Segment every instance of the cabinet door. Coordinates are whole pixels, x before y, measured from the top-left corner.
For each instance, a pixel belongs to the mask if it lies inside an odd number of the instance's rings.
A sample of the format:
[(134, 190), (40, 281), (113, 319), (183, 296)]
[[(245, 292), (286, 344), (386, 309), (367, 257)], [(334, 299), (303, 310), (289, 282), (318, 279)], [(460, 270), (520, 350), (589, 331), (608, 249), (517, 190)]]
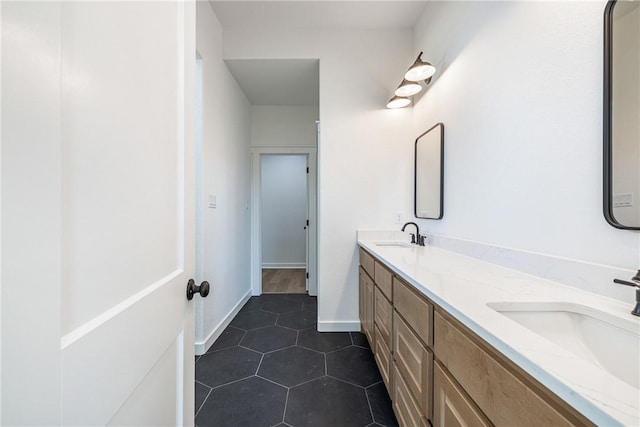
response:
[(486, 427), (492, 426), (491, 422), (487, 419), (466, 394), (461, 387), (456, 384), (442, 368), (439, 363), (435, 363), (434, 384), (434, 408), (433, 427), (465, 427), (469, 426)]
[(420, 409), (399, 372), (395, 363), (393, 365), (393, 387), (391, 395), (392, 396), (393, 408), (400, 426), (403, 427), (425, 427), (429, 425), (427, 418), (421, 413)]
[(375, 352), (375, 359), (388, 392), (390, 391), (392, 386), (391, 381), (391, 352), (384, 339), (382, 338), (380, 329), (376, 326), (374, 327), (375, 331), (375, 343), (376, 347)]
[(393, 330), (393, 353), (399, 372), (403, 377), (406, 385), (417, 401), (421, 411), (426, 417), (431, 417), (432, 413), (432, 392), (433, 370), (433, 353), (423, 345), (416, 335), (407, 325), (400, 314), (394, 311)]
[(390, 303), (376, 284), (374, 292), (375, 303), (374, 308), (374, 322), (379, 329), (381, 338), (384, 340), (388, 348), (392, 348), (392, 317), (393, 309), (391, 303)]
[(359, 271), (359, 318), (361, 326), (361, 331), (364, 332), (365, 324), (364, 325), (365, 319), (364, 312), (365, 304), (364, 300), (365, 290), (365, 285), (364, 278), (365, 274), (362, 266), (360, 266)]
[(365, 274), (364, 285), (364, 331), (368, 339), (371, 349), (375, 354), (374, 320), (374, 285), (372, 280)]

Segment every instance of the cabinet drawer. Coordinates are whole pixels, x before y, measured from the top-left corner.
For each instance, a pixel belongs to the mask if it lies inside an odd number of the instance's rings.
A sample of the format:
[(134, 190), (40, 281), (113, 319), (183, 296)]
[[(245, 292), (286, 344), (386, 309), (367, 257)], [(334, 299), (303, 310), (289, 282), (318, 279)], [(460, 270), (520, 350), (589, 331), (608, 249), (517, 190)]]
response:
[(369, 276), (373, 278), (374, 276), (374, 258), (362, 248), (359, 249), (360, 257), (360, 264), (369, 275)]
[(376, 325), (375, 330), (376, 335), (375, 342), (376, 348), (375, 355), (375, 359), (379, 368), (382, 377), (386, 387), (387, 387), (387, 391), (391, 391), (391, 364), (392, 360), (391, 356), (391, 352), (389, 348), (386, 344), (380, 333), (380, 330)]
[(392, 330), (393, 309), (391, 303), (386, 298), (377, 286), (375, 288), (375, 301), (374, 316), (376, 324), (380, 330), (380, 336), (385, 342), (388, 348), (391, 348), (392, 344), (391, 338)]
[(421, 340), (430, 347), (433, 343), (432, 324), (433, 326), (433, 305), (428, 302), (410, 288), (410, 286), (399, 279), (394, 277), (394, 306), (396, 311), (400, 313), (408, 325), (411, 326)]
[(400, 426), (403, 427), (425, 427), (429, 425), (426, 417), (422, 415), (417, 403), (411, 394), (398, 370), (396, 365), (393, 363), (393, 391), (392, 396), (393, 408)]
[(476, 406), (466, 395), (464, 391), (455, 383), (440, 366), (439, 363), (435, 363), (434, 390), (434, 410), (433, 423), (434, 427), (465, 426), (469, 426), (488, 427), (492, 425), (489, 421)]
[(394, 313), (393, 334), (393, 356), (398, 369), (403, 378), (406, 385), (415, 398), (422, 414), (428, 417), (432, 416), (432, 392), (433, 370), (433, 353), (428, 349), (424, 345), (411, 330), (397, 313)]
[(390, 270), (377, 261), (375, 261), (374, 269), (375, 271), (374, 279), (376, 284), (380, 289), (384, 293), (388, 300), (393, 302), (392, 293), (392, 278), (393, 276)]
[(434, 315), (435, 333), (435, 342), (434, 346), (436, 357), (464, 389), (493, 424), (497, 426), (565, 426), (578, 425), (582, 426), (593, 425), (581, 415), (553, 396), (523, 371), (511, 364), (489, 349), (488, 345), (480, 344), (479, 338), (470, 339), (471, 332), (465, 332), (438, 312)]

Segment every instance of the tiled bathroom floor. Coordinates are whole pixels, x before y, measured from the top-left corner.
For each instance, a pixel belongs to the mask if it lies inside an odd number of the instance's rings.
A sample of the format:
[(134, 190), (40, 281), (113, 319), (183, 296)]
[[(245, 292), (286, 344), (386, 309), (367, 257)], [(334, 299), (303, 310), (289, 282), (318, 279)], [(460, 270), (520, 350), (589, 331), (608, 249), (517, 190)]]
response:
[(359, 333), (320, 333), (316, 331), (317, 298), (301, 294), (278, 294), (251, 298), (205, 355), (196, 358), (196, 423), (199, 427), (212, 426), (220, 427), (301, 426), (335, 427), (397, 426), (390, 400), (365, 337)]

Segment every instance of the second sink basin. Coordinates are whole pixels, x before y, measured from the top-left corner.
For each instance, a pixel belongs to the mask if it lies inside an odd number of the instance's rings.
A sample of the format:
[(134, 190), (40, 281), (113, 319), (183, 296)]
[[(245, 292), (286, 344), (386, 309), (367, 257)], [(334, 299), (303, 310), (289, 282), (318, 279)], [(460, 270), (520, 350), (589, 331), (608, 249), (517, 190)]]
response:
[(373, 243), (377, 246), (390, 247), (392, 247), (411, 248), (412, 246), (410, 243), (394, 241), (381, 241)]
[(593, 308), (578, 304), (559, 302), (497, 302), (486, 304), (492, 309), (588, 362), (598, 366), (636, 389), (640, 389), (640, 325), (632, 319), (623, 319)]

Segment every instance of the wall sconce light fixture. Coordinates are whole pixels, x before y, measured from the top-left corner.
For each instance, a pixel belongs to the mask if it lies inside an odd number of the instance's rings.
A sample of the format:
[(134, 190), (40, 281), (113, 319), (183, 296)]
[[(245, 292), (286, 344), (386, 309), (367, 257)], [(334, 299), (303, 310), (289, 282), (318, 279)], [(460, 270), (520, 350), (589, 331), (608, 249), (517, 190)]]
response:
[(407, 107), (411, 102), (411, 101), (408, 97), (419, 93), (422, 89), (421, 81), (424, 81), (425, 84), (429, 84), (433, 75), (436, 71), (435, 67), (431, 64), (422, 60), (421, 56), (424, 52), (420, 52), (417, 58), (405, 74), (404, 78), (395, 92), (395, 96), (388, 102), (387, 107), (391, 109)]

